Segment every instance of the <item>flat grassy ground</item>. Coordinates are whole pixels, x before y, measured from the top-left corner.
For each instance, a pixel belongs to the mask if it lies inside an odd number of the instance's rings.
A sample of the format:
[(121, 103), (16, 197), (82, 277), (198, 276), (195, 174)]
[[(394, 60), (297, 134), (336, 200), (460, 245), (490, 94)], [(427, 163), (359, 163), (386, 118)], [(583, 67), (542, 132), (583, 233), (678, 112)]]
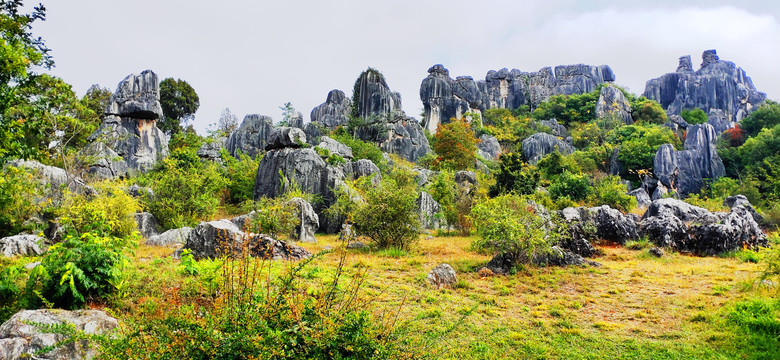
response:
[[(766, 353), (756, 353), (754, 349), (778, 344), (754, 344), (754, 340), (728, 325), (728, 311), (736, 302), (755, 297), (772, 297), (776, 290), (752, 286), (763, 266), (733, 257), (697, 257), (672, 253), (656, 259), (645, 250), (629, 250), (621, 247), (599, 246), (603, 255), (595, 259), (602, 267), (527, 268), (507, 276), (498, 276), (475, 271), (491, 258), (469, 250), (472, 238), (456, 237), (437, 237), (422, 241), (411, 251), (382, 251), (348, 250), (346, 257), (347, 274), (361, 267), (369, 269), (362, 291), (368, 307), (385, 321), (403, 326), (404, 338), (416, 348), (440, 358), (465, 359), (530, 358), (590, 359), (621, 358), (641, 359), (722, 358), (767, 358)], [(173, 249), (141, 246), (136, 249), (129, 280), (113, 310), (118, 317), (135, 318), (162, 315), (172, 306), (207, 301), (213, 292), (202, 277), (181, 275), (178, 261), (168, 258)], [(313, 287), (331, 278), (340, 256), (334, 251), (312, 262), (303, 272), (304, 281), (311, 282)], [(449, 263), (457, 270), (459, 282), (453, 289), (436, 289), (426, 284), (427, 272), (440, 263)], [(318, 244), (300, 244), (314, 253), (328, 248), (337, 249), (342, 245), (335, 236), (320, 235)], [(284, 261), (273, 265), (278, 271), (292, 265)]]

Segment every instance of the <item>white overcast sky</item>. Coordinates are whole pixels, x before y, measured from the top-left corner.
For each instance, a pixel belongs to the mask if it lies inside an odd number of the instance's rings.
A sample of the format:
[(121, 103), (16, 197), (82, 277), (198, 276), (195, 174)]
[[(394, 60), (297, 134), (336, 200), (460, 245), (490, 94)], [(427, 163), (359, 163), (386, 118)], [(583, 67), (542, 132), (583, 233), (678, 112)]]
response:
[(331, 89), (341, 89), (349, 95), (359, 73), (370, 66), (383, 71), (392, 90), (401, 92), (404, 110), (418, 119), (422, 107), (418, 88), (430, 65), (441, 63), (450, 70), (450, 76), (469, 75), (482, 80), (488, 70), (506, 67), (533, 72), (545, 66), (582, 63), (610, 65), (616, 74), (616, 82), (641, 95), (646, 81), (676, 69), (679, 56), (690, 54), (697, 69), (704, 49), (717, 49), (719, 56), (744, 68), (759, 89), (773, 99), (780, 97), (780, 1), (772, 0), (581, 1), (569, 0), (523, 1), (454, 0), (442, 1), (345, 1), (278, 1), (42, 0), (47, 9), (47, 21), (35, 24), (33, 34), (43, 37), (52, 51), (56, 65), (52, 72), (71, 84), (80, 96), (95, 82), (114, 91), (119, 81), (129, 74), (152, 68), (162, 78), (180, 78), (190, 83), (199, 95), (201, 104), (194, 125), (203, 134), (209, 123), (216, 123), (223, 108), (229, 107), (241, 120), (248, 112), (269, 115), (277, 122), (281, 117), (280, 106), (289, 100), (308, 122), (311, 109), (323, 102)]

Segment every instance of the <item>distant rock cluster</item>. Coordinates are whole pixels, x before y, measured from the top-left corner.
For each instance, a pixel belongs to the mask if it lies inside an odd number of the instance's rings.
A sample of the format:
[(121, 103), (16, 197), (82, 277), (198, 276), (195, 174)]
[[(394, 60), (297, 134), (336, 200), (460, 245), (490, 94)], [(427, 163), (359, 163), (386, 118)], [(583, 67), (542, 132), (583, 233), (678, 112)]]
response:
[(550, 67), (546, 67), (536, 72), (525, 72), (515, 69), (509, 70), (505, 68), (497, 71), (492, 70), (487, 73), (484, 81), (475, 81), (471, 76), (460, 76), (455, 79), (451, 78), (448, 70), (440, 63), (428, 69), (429, 75), (421, 82), (420, 97), (423, 103), (425, 115), (422, 124), (430, 133), (435, 133), (438, 125), (449, 122), (450, 118), (460, 118), (467, 112), (479, 112), (494, 108), (503, 108), (514, 109), (526, 104), (532, 108), (553, 95), (565, 95), (586, 93), (594, 90), (602, 83), (615, 81), (615, 75), (608, 65), (593, 66), (581, 64), (556, 66), (554, 70)]

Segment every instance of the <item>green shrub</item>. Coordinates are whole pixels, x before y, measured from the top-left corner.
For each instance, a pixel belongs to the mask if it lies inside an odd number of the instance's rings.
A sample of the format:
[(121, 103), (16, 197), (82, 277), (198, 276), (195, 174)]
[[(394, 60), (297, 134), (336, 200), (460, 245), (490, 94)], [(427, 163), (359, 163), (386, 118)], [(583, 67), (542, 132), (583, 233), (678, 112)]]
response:
[(567, 126), (573, 123), (580, 122), (584, 123), (596, 119), (595, 109), (600, 96), (601, 86), (591, 92), (582, 94), (566, 95), (553, 95), (548, 100), (541, 102), (533, 112), (533, 118), (539, 120), (556, 119), (563, 124)]
[(589, 202), (594, 205), (608, 205), (613, 208), (626, 212), (630, 211), (637, 206), (637, 201), (635, 197), (627, 194), (627, 188), (625, 184), (621, 182), (620, 176), (609, 176), (596, 181), (595, 182), (592, 194)]
[(669, 128), (656, 125), (642, 125), (636, 124), (621, 127), (614, 132), (610, 137), (611, 142), (620, 145), (620, 149), (618, 157), (623, 165), (624, 175), (641, 170), (652, 169), (656, 153), (659, 147), (664, 144), (672, 144), (676, 147), (679, 147), (680, 141)]
[(526, 200), (517, 195), (510, 194), (488, 199), (475, 205), (472, 209), (472, 216), (476, 230), (480, 237), (472, 244), (476, 249), (497, 254), (510, 254), (513, 258), (522, 263), (530, 261), (533, 255), (549, 252), (554, 242), (555, 237), (547, 236), (546, 221), (537, 214), (535, 207)]
[(333, 138), (337, 141), (351, 148), (353, 152), (353, 162), (362, 159), (366, 159), (370, 160), (380, 168), (383, 171), (386, 166), (383, 153), (376, 144), (375, 144), (357, 139), (346, 133), (346, 130), (333, 135)]
[(780, 124), (780, 104), (771, 100), (766, 100), (759, 108), (741, 121), (739, 125), (747, 134), (749, 136), (756, 136), (762, 129), (766, 128), (771, 129)]
[(31, 218), (41, 209), (37, 199), (42, 195), (42, 187), (36, 179), (32, 171), (25, 168), (20, 168), (9, 166), (5, 166), (3, 177), (0, 177), (0, 238), (6, 236), (15, 235), (26, 230), (33, 230), (33, 226), (26, 222)]
[(513, 192), (517, 194), (531, 194), (535, 192), (540, 180), (540, 175), (538, 170), (533, 166), (529, 165), (523, 161), (523, 155), (520, 153), (507, 153), (501, 155), (499, 159), (500, 163), (499, 168), (495, 175), (496, 182), (489, 190), (490, 197)]
[(111, 236), (123, 238), (129, 236), (138, 230), (134, 214), (142, 209), (137, 200), (125, 192), (125, 184), (108, 181), (92, 185), (98, 193), (96, 195), (86, 196), (65, 191), (61, 205), (56, 211), (64, 232), (76, 235), (92, 232), (96, 232), (101, 235)]
[(536, 167), (546, 179), (551, 180), (564, 173), (579, 174), (581, 170), (574, 158), (563, 155), (557, 150), (547, 155), (537, 162)]
[(103, 299), (121, 285), (123, 278), (123, 269), (129, 261), (128, 255), (138, 236), (120, 237), (106, 235), (109, 231), (104, 219), (95, 219), (98, 225), (103, 221), (103, 230), (97, 225), (93, 227), (96, 231), (79, 234), (69, 233), (62, 242), (52, 245), (41, 259), (41, 263), (32, 270), (27, 283), (26, 296), (32, 297), (38, 294), (56, 307), (73, 309), (81, 307), (88, 300)]
[(668, 120), (666, 113), (659, 103), (654, 100), (649, 100), (643, 97), (641, 97), (631, 103), (632, 117), (635, 122), (641, 122), (649, 124), (665, 124)]
[(702, 124), (708, 122), (708, 116), (702, 109), (696, 108), (694, 109), (687, 109), (681, 111), (680, 116), (688, 123), (692, 125), (697, 124)]
[(170, 229), (185, 226), (195, 226), (199, 221), (207, 219), (215, 213), (224, 195), (228, 183), (215, 163), (198, 164), (194, 167), (178, 162), (174, 159), (164, 159), (153, 176), (152, 186), (155, 196), (148, 204), (150, 212), (156, 217), (164, 229)]
[(440, 171), (432, 183), (426, 189), (431, 196), (442, 208), (441, 213), (444, 219), (448, 225), (453, 225), (457, 223), (458, 212), (456, 206), (456, 199), (458, 192), (457, 185), (454, 180), (454, 173), (445, 169)]
[(293, 206), (287, 205), (288, 197), (269, 198), (263, 197), (254, 203), (254, 212), (250, 219), (248, 231), (267, 234), (278, 239), (283, 236), (289, 236), (300, 223), (300, 220)]
[(474, 166), (476, 158), (477, 144), (480, 141), (475, 136), (470, 124), (464, 118), (460, 119), (453, 119), (448, 123), (443, 125), (439, 123), (432, 147), (439, 157), (432, 162), (435, 169), (445, 168), (455, 170), (465, 170)]
[(225, 168), (227, 187), (229, 194), (229, 202), (232, 204), (240, 204), (254, 199), (254, 189), (258, 166), (262, 156), (258, 156), (254, 159), (244, 153), (240, 154), (238, 159), (230, 155), (223, 149), (222, 158), (225, 163)]
[(580, 201), (585, 199), (590, 195), (592, 191), (588, 177), (584, 175), (575, 175), (568, 172), (564, 172), (556, 177), (549, 187), (549, 191), (552, 199), (556, 200), (563, 197), (568, 198), (574, 201)]

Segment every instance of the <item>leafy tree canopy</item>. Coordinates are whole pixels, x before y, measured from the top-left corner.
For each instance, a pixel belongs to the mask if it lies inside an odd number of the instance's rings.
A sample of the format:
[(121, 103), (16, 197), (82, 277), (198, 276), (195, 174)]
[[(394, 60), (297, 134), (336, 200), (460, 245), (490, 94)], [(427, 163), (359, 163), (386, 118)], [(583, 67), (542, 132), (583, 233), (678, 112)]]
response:
[(167, 133), (172, 134), (181, 131), (182, 125), (194, 119), (194, 115), (199, 107), (199, 98), (197, 94), (190, 84), (185, 81), (180, 79), (166, 78), (160, 82), (160, 100), (164, 116), (158, 123), (158, 127)]
[(470, 125), (465, 118), (460, 119), (454, 119), (445, 125), (439, 124), (437, 128), (437, 132), (434, 137), (433, 149), (439, 156), (436, 160), (435, 166), (457, 170), (464, 170), (474, 165), (476, 158), (477, 144), (478, 142)]

